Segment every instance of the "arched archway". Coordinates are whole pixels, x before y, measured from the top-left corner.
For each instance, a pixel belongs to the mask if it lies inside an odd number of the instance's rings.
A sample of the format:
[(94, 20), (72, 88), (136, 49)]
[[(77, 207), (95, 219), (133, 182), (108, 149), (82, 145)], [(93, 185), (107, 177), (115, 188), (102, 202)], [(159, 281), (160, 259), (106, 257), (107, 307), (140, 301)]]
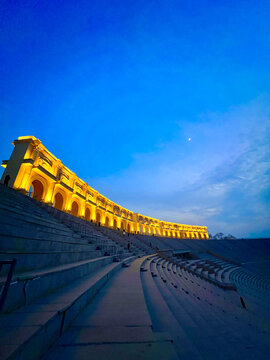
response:
[(8, 184), (10, 180), (10, 175), (6, 175), (4, 181), (4, 185), (8, 186)]
[(99, 212), (97, 212), (96, 215), (96, 222), (99, 223), (101, 222), (101, 216)]
[(165, 235), (167, 238), (168, 234), (167, 231), (165, 231)]
[(85, 220), (90, 221), (90, 217), (91, 213), (89, 208), (87, 207), (85, 211)]
[(43, 196), (44, 188), (42, 183), (38, 180), (34, 180), (31, 185), (32, 185), (33, 190), (33, 194), (32, 197), (37, 200), (40, 201), (42, 200)]
[(127, 230), (130, 234), (131, 229), (130, 228), (130, 224), (128, 222), (127, 226)]
[(105, 226), (109, 227), (109, 218), (110, 217), (106, 216), (105, 221)]
[(75, 200), (72, 204), (71, 213), (73, 216), (78, 216), (79, 207), (77, 202)]
[(58, 192), (55, 196), (54, 201), (54, 207), (59, 210), (62, 210), (63, 208), (63, 204), (64, 200), (62, 194)]
[(117, 229), (117, 221), (118, 220), (114, 219), (113, 224), (114, 229)]

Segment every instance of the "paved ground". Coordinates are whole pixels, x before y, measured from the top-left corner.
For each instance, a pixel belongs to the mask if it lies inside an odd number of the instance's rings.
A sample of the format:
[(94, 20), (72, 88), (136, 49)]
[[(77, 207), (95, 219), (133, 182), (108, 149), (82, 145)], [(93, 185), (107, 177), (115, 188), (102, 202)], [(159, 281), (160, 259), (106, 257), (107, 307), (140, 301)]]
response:
[(121, 360), (122, 359), (179, 359), (171, 342), (170, 337), (164, 333), (153, 332), (151, 320), (146, 305), (140, 278), (140, 266), (144, 259), (137, 259), (128, 268), (124, 268), (117, 273), (100, 292), (93, 301), (79, 316), (73, 323), (69, 330), (65, 333), (55, 346), (50, 350), (44, 358), (44, 360), (59, 359), (74, 359), (78, 360), (89, 359), (98, 359), (102, 360), (115, 359)]

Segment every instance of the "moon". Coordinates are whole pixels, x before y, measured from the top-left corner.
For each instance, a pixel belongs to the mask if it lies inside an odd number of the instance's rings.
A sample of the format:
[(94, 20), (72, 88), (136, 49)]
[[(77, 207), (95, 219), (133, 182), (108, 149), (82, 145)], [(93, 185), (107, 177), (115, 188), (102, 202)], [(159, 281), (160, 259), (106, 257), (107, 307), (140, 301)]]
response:
[(188, 141), (191, 141), (191, 137), (190, 138), (189, 136)]

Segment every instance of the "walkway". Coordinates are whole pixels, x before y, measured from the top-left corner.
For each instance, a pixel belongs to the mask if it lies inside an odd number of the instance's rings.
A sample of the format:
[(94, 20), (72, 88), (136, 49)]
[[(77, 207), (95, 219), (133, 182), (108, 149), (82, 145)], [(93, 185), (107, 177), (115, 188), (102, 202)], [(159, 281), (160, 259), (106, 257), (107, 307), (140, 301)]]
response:
[(135, 260), (128, 268), (124, 268), (117, 273), (97, 295), (95, 298), (77, 318), (69, 329), (52, 349), (47, 354), (43, 360), (56, 359), (72, 359), (81, 360), (90, 358), (102, 360), (113, 359), (122, 360), (143, 359), (178, 359), (169, 336), (163, 333), (154, 333), (152, 330), (152, 323), (146, 305), (140, 277), (140, 268), (145, 258), (141, 258)]

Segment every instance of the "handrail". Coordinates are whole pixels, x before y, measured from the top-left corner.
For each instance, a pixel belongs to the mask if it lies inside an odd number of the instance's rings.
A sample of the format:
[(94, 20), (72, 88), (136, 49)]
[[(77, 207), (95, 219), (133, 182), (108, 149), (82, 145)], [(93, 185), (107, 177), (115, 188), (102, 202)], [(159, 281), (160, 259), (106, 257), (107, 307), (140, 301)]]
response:
[(5, 302), (9, 288), (12, 278), (15, 266), (17, 262), (17, 260), (18, 259), (14, 258), (11, 260), (0, 260), (0, 272), (1, 270), (3, 265), (10, 265), (10, 267), (6, 280), (3, 290), (1, 293), (0, 304), (0, 312), (1, 312)]

